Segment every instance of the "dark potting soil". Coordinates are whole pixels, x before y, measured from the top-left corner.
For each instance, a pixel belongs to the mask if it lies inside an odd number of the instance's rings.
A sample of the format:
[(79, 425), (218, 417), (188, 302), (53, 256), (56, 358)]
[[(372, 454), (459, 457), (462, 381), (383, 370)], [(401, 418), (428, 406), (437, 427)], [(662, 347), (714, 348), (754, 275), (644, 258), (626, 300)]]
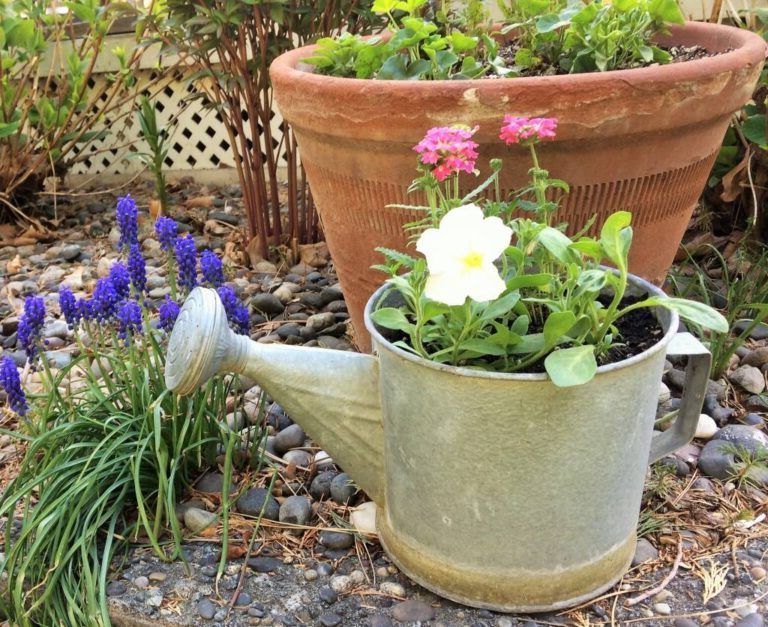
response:
[[(699, 45), (693, 46), (659, 46), (671, 55), (671, 63), (676, 63), (695, 60), (719, 55), (721, 52), (710, 51)], [(544, 62), (527, 70), (523, 70), (520, 75), (529, 77), (562, 75), (569, 74), (558, 66), (545, 60)], [(500, 49), (499, 54), (505, 61), (509, 68), (515, 65), (515, 55), (520, 46), (518, 42), (513, 40)], [(653, 61), (645, 63), (628, 64), (615, 69), (620, 70), (654, 66), (659, 64)], [(501, 77), (493, 73), (481, 78), (492, 79)]]
[[(655, 345), (663, 336), (664, 332), (661, 326), (654, 316), (650, 307), (631, 311), (617, 320), (615, 325), (618, 330), (617, 344), (604, 354), (597, 357), (598, 366), (606, 365), (619, 362), (639, 354)], [(523, 371), (529, 373), (545, 373), (544, 358)], [(629, 296), (622, 299), (619, 310), (641, 301), (638, 297)], [(609, 297), (601, 297), (597, 299), (607, 308), (610, 303)], [(536, 328), (532, 324), (528, 333), (541, 332), (542, 328)]]

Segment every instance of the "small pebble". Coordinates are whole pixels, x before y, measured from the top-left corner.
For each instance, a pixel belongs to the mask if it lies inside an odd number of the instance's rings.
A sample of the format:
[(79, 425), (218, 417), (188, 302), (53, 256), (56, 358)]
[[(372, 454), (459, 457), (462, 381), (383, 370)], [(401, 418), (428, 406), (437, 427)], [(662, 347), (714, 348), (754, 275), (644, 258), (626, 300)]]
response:
[(320, 615), (319, 620), (323, 627), (335, 627), (341, 624), (342, 618), (338, 614), (327, 612)]
[(749, 599), (743, 598), (737, 598), (733, 600), (732, 605), (736, 606), (734, 610), (742, 619), (746, 617), (757, 613), (759, 608), (755, 603), (751, 603)]
[(325, 562), (321, 562), (315, 568), (318, 574), (318, 575), (322, 576), (327, 577), (331, 576), (334, 572), (333, 566), (329, 563)]
[(331, 577), (330, 584), (332, 590), (337, 593), (343, 593), (349, 590), (353, 587), (354, 583), (350, 577), (346, 575), (336, 575)]
[(137, 588), (142, 589), (147, 588), (149, 584), (149, 580), (147, 577), (143, 576), (139, 576), (139, 577), (134, 578), (133, 583)]
[(304, 571), (303, 575), (305, 580), (308, 581), (313, 581), (317, 580), (318, 576), (318, 574), (316, 570), (312, 569), (307, 569), (309, 570)]
[(148, 578), (150, 581), (161, 582), (165, 581), (167, 578), (167, 573), (156, 571), (149, 574)]
[(308, 523), (311, 515), (311, 509), (309, 501), (306, 497), (297, 495), (288, 497), (281, 505), (279, 511), (279, 521), (297, 525), (304, 525)]
[(395, 605), (392, 611), (392, 615), (397, 621), (406, 623), (411, 622), (426, 622), (433, 619), (436, 611), (428, 604), (416, 599), (412, 599)]
[(632, 562), (633, 566), (656, 559), (658, 556), (658, 551), (646, 538), (640, 538), (637, 542), (635, 553)]
[(357, 491), (356, 487), (347, 473), (340, 473), (331, 481), (330, 488), (331, 496), (334, 501), (340, 504), (347, 504)]
[(671, 607), (666, 603), (655, 603), (653, 606), (654, 611), (658, 614), (666, 616), (670, 615), (672, 612)]
[(319, 596), (322, 602), (331, 605), (338, 601), (338, 595), (331, 587), (327, 586), (323, 586), (319, 591)]
[(742, 617), (737, 623), (736, 621), (735, 627), (764, 627), (764, 618), (758, 613), (756, 612)]
[(718, 431), (718, 426), (713, 418), (706, 414), (701, 414), (699, 417), (695, 433), (696, 438), (708, 440), (712, 438)]
[(750, 574), (751, 578), (755, 581), (759, 581), (763, 580), (766, 576), (766, 569), (760, 566), (756, 566), (750, 569)]
[(121, 581), (113, 581), (108, 584), (106, 590), (106, 594), (111, 597), (120, 596), (124, 594), (127, 589), (125, 584)]
[(391, 581), (385, 581), (380, 584), (379, 588), (382, 593), (387, 595), (399, 597), (405, 597), (406, 593), (404, 586), (399, 583)]
[(348, 549), (354, 545), (354, 535), (351, 533), (342, 531), (324, 530), (319, 533), (319, 542), (329, 549), (337, 549), (335, 550)]

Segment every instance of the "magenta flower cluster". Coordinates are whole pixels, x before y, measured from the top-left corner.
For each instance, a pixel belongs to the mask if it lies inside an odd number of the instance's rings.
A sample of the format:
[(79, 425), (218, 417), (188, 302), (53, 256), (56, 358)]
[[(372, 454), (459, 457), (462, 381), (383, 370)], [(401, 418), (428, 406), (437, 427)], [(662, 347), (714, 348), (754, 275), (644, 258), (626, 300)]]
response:
[(461, 172), (473, 173), (478, 155), (477, 150), (478, 144), (471, 139), (478, 128), (469, 129), (458, 127), (434, 127), (428, 131), (424, 138), (413, 148), (419, 154), (420, 163), (431, 167), (431, 172), (440, 183), (453, 174)]
[(534, 143), (544, 140), (553, 140), (556, 138), (557, 124), (557, 118), (531, 118), (505, 115), (503, 124), (501, 128), (499, 137), (508, 145), (522, 143)]

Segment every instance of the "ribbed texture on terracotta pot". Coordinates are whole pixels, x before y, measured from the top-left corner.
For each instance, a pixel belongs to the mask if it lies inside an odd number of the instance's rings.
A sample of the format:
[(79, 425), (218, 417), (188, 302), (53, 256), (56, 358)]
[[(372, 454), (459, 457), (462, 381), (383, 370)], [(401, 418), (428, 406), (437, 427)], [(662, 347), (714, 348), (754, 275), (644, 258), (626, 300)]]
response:
[(337, 78), (313, 74), (301, 60), (313, 54), (310, 46), (285, 53), (272, 64), (270, 72), (279, 109), (296, 133), (301, 156), (361, 348), (371, 346), (362, 321), (364, 305), (383, 277), (369, 267), (383, 260), (376, 247), (406, 248), (402, 225), (418, 217), (414, 212), (386, 207), (391, 204), (417, 204), (420, 199), (405, 192), (416, 172), (416, 156), (412, 149), (430, 126), (458, 124), (478, 125), (481, 176), (485, 175), (490, 158), (504, 158), (502, 189), (510, 191), (525, 184), (530, 163), (526, 148), (506, 146), (497, 138), (504, 114), (558, 117), (558, 140), (540, 145), (541, 166), (572, 185), (557, 217), (576, 230), (596, 214), (595, 231), (606, 216), (617, 210), (630, 210), (634, 217), (635, 241), (629, 261), (632, 272), (656, 282), (661, 281), (672, 261), (727, 128), (731, 115), (750, 99), (765, 57), (765, 42), (754, 33), (722, 25), (689, 23), (673, 28), (665, 43), (701, 46), (724, 54), (698, 60), (648, 68), (600, 73), (501, 80), (445, 81), (383, 81)]

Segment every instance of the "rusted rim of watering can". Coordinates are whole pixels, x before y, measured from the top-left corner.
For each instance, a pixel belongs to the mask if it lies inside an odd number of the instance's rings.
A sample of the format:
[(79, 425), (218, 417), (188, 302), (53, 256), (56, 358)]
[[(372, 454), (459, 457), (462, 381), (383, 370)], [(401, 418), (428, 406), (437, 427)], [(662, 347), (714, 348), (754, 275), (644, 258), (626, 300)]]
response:
[[(549, 381), (549, 376), (545, 373), (501, 373), (435, 363), (408, 352), (396, 346), (383, 337), (371, 318), (373, 307), (384, 294), (392, 288), (385, 283), (371, 296), (366, 305), (364, 313), (365, 325), (373, 340), (374, 345), (379, 351), (383, 349), (395, 354), (404, 359), (431, 369), (467, 377), (517, 381)], [(663, 310), (663, 314), (667, 317), (666, 323), (662, 318), (657, 319), (661, 325), (666, 327), (663, 337), (650, 348), (627, 359), (598, 367), (596, 376), (629, 368), (652, 357), (661, 351), (666, 352), (666, 348), (678, 331), (679, 317), (675, 311)], [(666, 299), (666, 295), (662, 290), (651, 283), (631, 273), (628, 277), (628, 285), (641, 293)]]

